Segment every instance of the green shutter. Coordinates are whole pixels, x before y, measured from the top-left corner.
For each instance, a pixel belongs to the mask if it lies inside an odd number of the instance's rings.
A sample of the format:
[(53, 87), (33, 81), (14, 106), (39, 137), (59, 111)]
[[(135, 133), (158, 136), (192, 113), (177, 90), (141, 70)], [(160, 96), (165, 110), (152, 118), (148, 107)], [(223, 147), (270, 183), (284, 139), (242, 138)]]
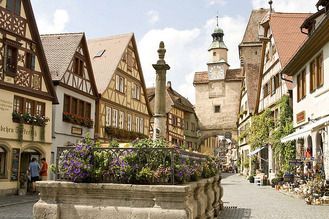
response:
[(22, 0), (15, 0), (15, 10), (14, 12), (16, 15), (20, 15), (21, 1)]
[(6, 7), (7, 10), (11, 11), (12, 9), (12, 0), (7, 0)]
[(31, 65), (31, 70), (35, 70), (35, 55), (33, 54), (31, 54), (31, 60), (30, 67)]

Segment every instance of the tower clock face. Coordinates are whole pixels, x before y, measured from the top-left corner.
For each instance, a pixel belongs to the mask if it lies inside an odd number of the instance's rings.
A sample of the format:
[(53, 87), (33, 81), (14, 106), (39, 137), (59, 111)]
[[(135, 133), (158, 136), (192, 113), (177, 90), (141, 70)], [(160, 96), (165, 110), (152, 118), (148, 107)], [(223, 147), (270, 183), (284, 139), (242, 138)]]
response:
[(220, 66), (212, 66), (209, 71), (209, 78), (214, 80), (215, 79), (222, 79), (223, 77), (224, 71), (222, 67)]

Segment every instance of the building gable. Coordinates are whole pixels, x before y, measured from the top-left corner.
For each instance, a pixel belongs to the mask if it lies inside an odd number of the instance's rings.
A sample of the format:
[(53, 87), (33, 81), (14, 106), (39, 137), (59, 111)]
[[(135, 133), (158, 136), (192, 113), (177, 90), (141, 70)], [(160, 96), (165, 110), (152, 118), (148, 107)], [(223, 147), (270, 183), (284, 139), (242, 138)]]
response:
[[(7, 1), (2, 1), (0, 4), (0, 25), (1, 33), (0, 38), (2, 38), (0, 45), (1, 52), (0, 59), (1, 69), (0, 85), (6, 89), (13, 89), (17, 92), (52, 100), (53, 102), (57, 102), (57, 98), (52, 84), (47, 64), (41, 42), (31, 5), (29, 0), (25, 1), (21, 1), (20, 6), (15, 7), (10, 10), (6, 8)], [(16, 4), (18, 1), (12, 1)]]

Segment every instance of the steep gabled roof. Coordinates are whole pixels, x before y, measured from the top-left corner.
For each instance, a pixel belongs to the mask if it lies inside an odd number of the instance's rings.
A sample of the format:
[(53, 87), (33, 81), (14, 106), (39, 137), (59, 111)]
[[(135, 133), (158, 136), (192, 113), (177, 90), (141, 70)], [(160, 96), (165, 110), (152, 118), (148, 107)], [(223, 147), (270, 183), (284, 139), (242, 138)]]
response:
[(22, 1), (25, 11), (27, 17), (30, 22), (29, 21), (29, 26), (31, 30), (31, 34), (33, 39), (37, 45), (38, 58), (40, 59), (40, 67), (44, 77), (47, 88), (50, 94), (49, 94), (54, 104), (57, 104), (58, 102), (57, 96), (54, 88), (50, 74), (50, 73), (45, 55), (40, 37), (40, 35), (37, 26), (34, 14), (30, 0), (26, 0), (28, 1)]
[[(91, 39), (87, 41), (90, 53), (90, 58), (92, 62), (94, 72), (97, 86), (98, 90), (98, 93), (102, 94), (107, 88), (110, 82), (127, 47), (133, 36), (133, 33), (127, 33), (129, 34), (124, 34), (95, 39)], [(97, 53), (102, 50), (105, 50), (103, 54), (99, 57), (95, 57)]]
[(250, 45), (251, 43), (254, 44), (260, 44), (261, 46), (261, 43), (258, 38), (258, 28), (259, 24), (262, 19), (269, 11), (269, 9), (265, 9), (261, 8), (261, 9), (252, 10), (244, 35), (242, 41), (239, 46)]
[(309, 37), (305, 34), (301, 33), (300, 28), (301, 24), (312, 14), (308, 13), (275, 13), (271, 15), (270, 21), (270, 25), (272, 30), (272, 34), (274, 38), (282, 68), (286, 66), (290, 60), (307, 39)]
[(60, 80), (65, 73), (76, 51), (76, 50), (80, 43), (85, 33), (61, 33), (59, 34), (49, 34), (41, 35), (41, 38), (47, 59), (52, 78), (54, 80)]
[[(189, 100), (188, 100), (173, 89), (172, 88), (171, 86), (167, 86), (166, 89), (166, 112), (169, 113), (172, 108), (175, 107), (181, 110), (186, 111), (191, 113), (195, 113), (194, 111), (194, 107), (190, 102)], [(155, 94), (155, 88), (153, 87), (149, 88), (147, 88), (148, 98), (149, 99), (151, 108), (154, 114)]]

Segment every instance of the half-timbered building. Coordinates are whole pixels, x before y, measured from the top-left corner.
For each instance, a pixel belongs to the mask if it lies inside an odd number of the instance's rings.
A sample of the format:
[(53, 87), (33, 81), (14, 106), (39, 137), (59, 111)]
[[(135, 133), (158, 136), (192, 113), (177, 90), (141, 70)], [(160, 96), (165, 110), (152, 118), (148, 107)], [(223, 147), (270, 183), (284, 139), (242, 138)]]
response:
[[(4, 0), (0, 2), (0, 115), (0, 195), (16, 194), (20, 185), (19, 180), (20, 175), (25, 174), (29, 163), (33, 157), (37, 158), (39, 162), (42, 157), (50, 160), (51, 144), (52, 110), (52, 104), (57, 102), (57, 98), (52, 83), (45, 56), (38, 31), (31, 4), (29, 0)], [(27, 188), (26, 183), (22, 183), (22, 187)]]
[[(166, 99), (164, 100), (166, 103), (166, 115), (167, 119), (166, 124), (166, 140), (170, 142), (179, 146), (184, 145), (188, 146), (196, 150), (198, 149), (197, 144), (198, 137), (197, 136), (198, 125), (198, 121), (192, 104), (188, 100), (173, 89), (169, 81), (166, 88)], [(155, 88), (153, 87), (147, 89), (148, 93), (148, 96), (152, 110), (154, 110), (155, 100)], [(154, 118), (151, 118), (150, 135), (153, 135), (154, 130), (153, 129), (154, 122)]]
[[(307, 35), (301, 33), (300, 28), (301, 25), (307, 17), (311, 15), (306, 13), (284, 13), (270, 12), (264, 17), (259, 26), (259, 38), (262, 43), (262, 52), (260, 65), (259, 78), (255, 110), (255, 114), (260, 114), (268, 108), (271, 109), (274, 121), (278, 118), (280, 110), (275, 104), (285, 95), (291, 96), (293, 86), (292, 81), (292, 77), (282, 73), (282, 71), (299, 48), (307, 38)], [(278, 167), (275, 163), (274, 155), (275, 151), (269, 144), (268, 147), (262, 147), (263, 150), (260, 153), (262, 158), (264, 158), (261, 162), (261, 167), (267, 173), (272, 172), (273, 174)]]
[(149, 121), (152, 114), (147, 96), (144, 78), (139, 58), (136, 41), (133, 33), (88, 40), (88, 44), (90, 53), (90, 57), (100, 98), (97, 103), (95, 125), (95, 138), (103, 143), (109, 139), (116, 139), (120, 142), (127, 142), (132, 140), (137, 136), (149, 136)]
[(93, 139), (94, 137), (94, 127), (96, 100), (98, 95), (94, 77), (85, 35), (84, 33), (66, 33), (62, 34), (53, 34), (41, 35), (42, 42), (59, 103), (53, 106), (53, 135), (52, 153), (51, 162), (55, 161), (57, 147), (69, 145), (75, 143), (87, 134)]

